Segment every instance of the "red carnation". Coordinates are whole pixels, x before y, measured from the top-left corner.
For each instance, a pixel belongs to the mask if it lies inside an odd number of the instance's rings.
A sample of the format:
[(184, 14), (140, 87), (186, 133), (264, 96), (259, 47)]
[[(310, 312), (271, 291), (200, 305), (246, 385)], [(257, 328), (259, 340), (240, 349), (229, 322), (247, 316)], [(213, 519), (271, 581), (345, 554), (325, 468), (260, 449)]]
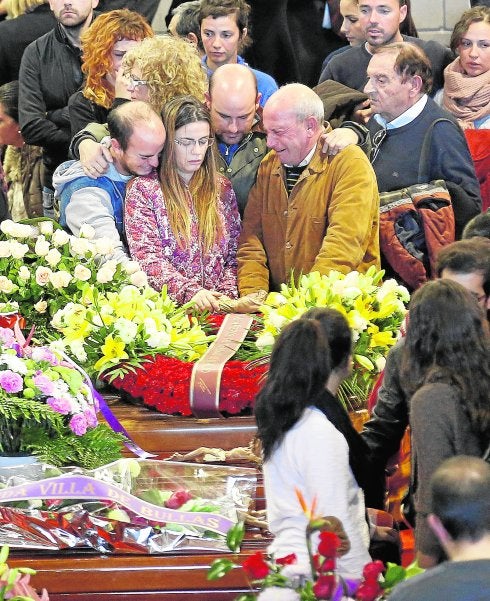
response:
[(336, 566), (336, 562), (334, 558), (327, 558), (321, 565), (318, 569), (318, 571), (322, 573), (331, 572), (335, 571)]
[(336, 556), (337, 551), (340, 545), (340, 539), (335, 533), (327, 531), (320, 532), (320, 541), (318, 547), (318, 551), (322, 556), (331, 558)]
[(242, 563), (242, 567), (250, 578), (256, 580), (265, 578), (269, 573), (270, 569), (268, 564), (264, 560), (264, 554), (259, 551), (249, 557)]
[(293, 553), (277, 559), (276, 560), (276, 564), (285, 566), (288, 565), (295, 564), (297, 560), (296, 554)]
[(363, 575), (365, 579), (370, 581), (373, 580), (377, 581), (380, 574), (384, 572), (385, 567), (382, 561), (376, 560), (365, 565), (363, 571)]
[(182, 489), (177, 489), (179, 490), (174, 491), (170, 498), (165, 502), (165, 506), (170, 509), (179, 509), (185, 503), (193, 497), (190, 492), (186, 490)]
[(355, 599), (359, 601), (375, 601), (378, 596), (382, 593), (382, 589), (377, 581), (371, 581), (367, 582), (364, 582), (360, 585), (358, 590), (357, 590)]
[(313, 586), (313, 591), (317, 598), (318, 599), (330, 599), (335, 587), (335, 577), (332, 573), (328, 575), (321, 575), (318, 579)]

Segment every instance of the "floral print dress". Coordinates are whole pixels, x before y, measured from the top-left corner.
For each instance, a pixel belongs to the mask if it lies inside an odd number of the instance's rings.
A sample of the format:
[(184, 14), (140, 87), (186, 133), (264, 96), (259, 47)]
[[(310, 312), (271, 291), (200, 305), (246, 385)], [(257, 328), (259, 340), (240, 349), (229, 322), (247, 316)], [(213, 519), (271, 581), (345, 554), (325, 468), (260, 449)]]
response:
[(156, 174), (146, 177), (136, 177), (128, 186), (125, 203), (125, 230), (131, 257), (140, 264), (143, 271), (147, 274), (150, 285), (158, 291), (166, 284), (169, 295), (179, 304), (187, 302), (201, 289), (215, 290), (232, 298), (237, 298), (237, 266), (236, 257), (238, 238), (240, 231), (240, 219), (234, 192), (229, 181), (222, 176), (218, 176), (218, 213), (222, 223), (222, 233), (208, 253), (204, 251), (199, 240), (197, 218), (194, 202), (189, 192), (188, 200), (191, 219), (191, 236), (189, 246), (180, 247), (171, 227), (163, 194)]

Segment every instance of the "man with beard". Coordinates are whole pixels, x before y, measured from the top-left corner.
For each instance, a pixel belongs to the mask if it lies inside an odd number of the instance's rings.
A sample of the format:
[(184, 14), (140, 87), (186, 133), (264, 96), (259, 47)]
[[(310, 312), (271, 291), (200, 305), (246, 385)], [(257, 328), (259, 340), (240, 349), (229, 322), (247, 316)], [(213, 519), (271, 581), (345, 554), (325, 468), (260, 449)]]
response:
[(42, 147), (45, 170), (43, 185), (43, 202), (45, 215), (53, 216), (53, 202), (52, 175), (56, 167), (68, 157), (68, 148), (71, 136), (67, 104), (70, 97), (82, 84), (80, 37), (89, 27), (93, 19), (93, 10), (98, 4), (98, 0), (50, 0), (49, 4), (57, 22), (53, 29), (30, 44), (24, 52), (19, 73), (19, 122), (25, 143)]
[(109, 150), (112, 160), (106, 173), (96, 178), (90, 178), (85, 175), (80, 161), (67, 161), (58, 167), (53, 176), (53, 182), (60, 205), (60, 223), (77, 236), (82, 226), (87, 224), (95, 228), (96, 238), (109, 238), (114, 242), (115, 253), (110, 258), (124, 263), (129, 259), (125, 244), (123, 221), (123, 211), (126, 183), (134, 176), (147, 176), (158, 166), (159, 157), (164, 145), (166, 134), (161, 118), (148, 104), (142, 101), (134, 101), (123, 104), (109, 113), (108, 125), (111, 142)]
[[(366, 42), (358, 46), (353, 46), (338, 56), (332, 58), (321, 74), (319, 83), (330, 79), (341, 83), (351, 88), (362, 91), (367, 81), (367, 67), (376, 49), (395, 42), (409, 42), (422, 48), (430, 61), (433, 78), (433, 84), (429, 94), (434, 95), (437, 90), (443, 87), (443, 70), (454, 58), (450, 49), (433, 40), (427, 41), (401, 34), (400, 29), (401, 23), (407, 18), (407, 5), (406, 0), (359, 0), (359, 21), (365, 32)], [(369, 108), (369, 102), (365, 102), (362, 112), (358, 114), (357, 118), (365, 122), (371, 115)]]

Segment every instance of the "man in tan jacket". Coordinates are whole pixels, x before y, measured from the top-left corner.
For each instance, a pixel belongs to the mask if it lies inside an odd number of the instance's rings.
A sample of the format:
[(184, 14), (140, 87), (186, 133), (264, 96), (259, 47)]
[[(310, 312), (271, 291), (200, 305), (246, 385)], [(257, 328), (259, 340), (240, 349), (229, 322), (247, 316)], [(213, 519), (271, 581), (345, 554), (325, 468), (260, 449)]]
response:
[(327, 273), (333, 269), (346, 273), (355, 270), (365, 272), (371, 265), (380, 266), (378, 231), (379, 223), (379, 199), (375, 174), (367, 158), (360, 148), (350, 145), (333, 157), (321, 154), (320, 136), (325, 130), (323, 126), (323, 104), (317, 94), (303, 84), (289, 84), (276, 91), (266, 103), (263, 115), (264, 127), (267, 133), (267, 146), (272, 149), (263, 160), (259, 168), (256, 182), (251, 190), (244, 217), (238, 252), (238, 285), (241, 296), (263, 291), (278, 290), (281, 284), (288, 281), (292, 271), (296, 280), (303, 273), (314, 272)]

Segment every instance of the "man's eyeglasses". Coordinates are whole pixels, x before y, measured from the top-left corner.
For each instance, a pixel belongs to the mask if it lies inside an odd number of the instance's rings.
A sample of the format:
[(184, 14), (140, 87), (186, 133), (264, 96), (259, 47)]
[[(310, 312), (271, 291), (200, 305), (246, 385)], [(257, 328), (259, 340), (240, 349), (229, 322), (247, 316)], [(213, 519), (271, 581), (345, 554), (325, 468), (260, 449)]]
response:
[(134, 89), (148, 84), (147, 80), (138, 79), (134, 78), (130, 73), (129, 78), (129, 82)]
[(185, 148), (189, 148), (193, 147), (197, 145), (201, 148), (206, 148), (214, 143), (214, 137), (204, 137), (199, 139), (183, 138), (176, 138), (174, 142)]
[(372, 138), (371, 161), (373, 164), (379, 153), (380, 147), (386, 136), (387, 132), (386, 128), (382, 128), (375, 133)]

